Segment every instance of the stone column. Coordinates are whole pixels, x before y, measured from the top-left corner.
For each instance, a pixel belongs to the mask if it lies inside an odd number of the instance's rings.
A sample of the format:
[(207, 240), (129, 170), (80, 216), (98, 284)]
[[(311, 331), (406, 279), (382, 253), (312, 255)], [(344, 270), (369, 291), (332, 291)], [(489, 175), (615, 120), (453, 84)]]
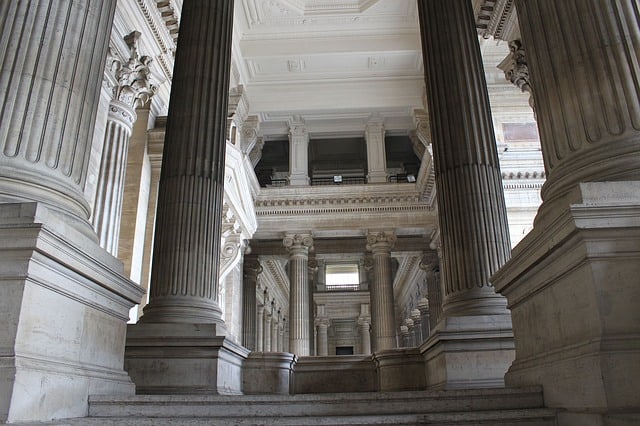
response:
[(309, 252), (313, 247), (313, 240), (310, 234), (295, 234), (293, 235), (288, 235), (283, 239), (283, 243), (289, 252), (290, 299), (289, 307), (290, 311), (289, 318), (289, 351), (299, 356), (310, 356), (311, 341), (310, 330), (309, 324), (310, 317), (308, 274), (308, 260)]
[(317, 354), (319, 356), (328, 356), (328, 328), (330, 325), (330, 320), (327, 318), (318, 318), (314, 321), (317, 328), (317, 343), (318, 341)]
[(414, 346), (420, 346), (424, 340), (422, 324), (422, 318), (421, 313), (419, 309), (415, 309), (411, 311), (411, 318), (413, 322), (414, 326), (414, 331), (413, 329), (414, 337)]
[(242, 294), (243, 298), (243, 345), (250, 350), (256, 350), (257, 318), (256, 293), (258, 277), (263, 270), (257, 255), (248, 255), (244, 257), (243, 270), (243, 290)]
[(370, 232), (367, 237), (367, 250), (371, 252), (373, 265), (373, 280), (370, 286), (371, 310), (371, 319), (373, 334), (373, 350), (378, 351), (397, 347), (394, 305), (393, 284), (391, 270), (391, 249), (396, 239), (394, 232)]
[(271, 352), (271, 345), (272, 341), (271, 337), (273, 316), (272, 312), (268, 310), (265, 310), (264, 321), (264, 329), (263, 344), (263, 348), (264, 352)]
[(533, 92), (547, 180), (542, 190), (542, 203), (532, 231), (514, 248), (513, 257), (494, 277), (496, 289), (508, 298), (517, 342), (516, 358), (506, 378), (509, 385), (543, 385), (546, 405), (561, 410), (560, 424), (605, 424), (628, 418), (631, 423), (640, 419), (640, 403), (637, 396), (640, 379), (640, 350), (637, 337), (640, 333), (640, 285), (640, 142), (640, 36), (638, 2), (634, 0), (599, 1), (593, 0), (559, 2), (541, 1), (516, 1), (517, 9)]
[[(226, 140), (226, 124), (233, 2), (201, 2), (193, 0), (184, 2), (180, 39), (177, 49), (171, 98), (165, 138), (162, 171), (158, 197), (156, 229), (149, 305), (145, 307), (142, 322), (207, 323), (223, 325), (217, 300), (218, 286), (218, 260), (220, 253), (221, 215), (223, 202), (224, 160)], [(202, 55), (205, 48), (210, 54)]]
[(431, 329), (430, 321), (429, 302), (427, 298), (421, 298), (418, 303), (418, 308), (420, 315), (420, 321), (423, 339), (423, 342), (430, 335)]
[[(38, 422), (86, 415), (88, 395), (98, 389), (107, 393), (133, 393), (133, 387), (123, 368), (123, 339), (129, 310), (143, 292), (123, 275), (122, 264), (97, 245), (97, 237), (89, 222), (90, 206), (83, 195), (106, 59), (116, 0), (56, 1), (28, 1), (4, 1), (0, 7), (0, 199), (0, 299), (2, 314), (0, 389), (0, 423)], [(54, 395), (74, 395), (62, 404)]]
[(424, 314), (428, 316), (428, 325), (427, 330), (429, 331), (435, 327), (442, 314), (442, 292), (441, 283), (439, 277), (439, 259), (441, 252), (439, 248), (437, 253), (430, 252), (424, 255), (420, 263), (419, 267), (426, 272), (426, 277), (427, 297), (422, 303), (422, 308), (418, 305), (422, 315)]
[(308, 155), (309, 137), (304, 120), (300, 117), (295, 117), (289, 122), (290, 160), (290, 169), (289, 184), (298, 186), (301, 185), (309, 185), (310, 181), (308, 173)]
[(371, 317), (365, 316), (360, 316), (358, 319), (358, 327), (360, 339), (360, 354), (364, 354), (366, 355), (371, 354), (370, 326)]
[[(234, 375), (240, 366), (245, 350), (224, 339), (213, 339), (226, 333), (218, 301), (218, 281), (225, 158), (230, 62), (232, 38), (233, 1), (209, 2), (187, 0), (183, 3), (180, 35), (177, 47), (165, 140), (161, 179), (159, 184), (150, 298), (139, 324), (129, 328), (127, 365), (140, 393), (166, 392), (168, 386), (174, 392), (240, 392), (241, 384)], [(182, 346), (185, 351), (193, 344), (196, 335), (199, 339), (199, 358), (179, 359), (171, 358), (161, 345)], [(200, 369), (215, 369), (218, 373), (215, 380), (199, 373)], [(160, 339), (155, 347), (147, 343), (152, 337)]]
[(365, 130), (365, 135), (367, 150), (367, 167), (368, 171), (367, 180), (368, 183), (386, 183), (388, 180), (388, 175), (386, 167), (385, 132), (383, 121), (381, 118), (375, 118), (367, 123)]
[(112, 88), (113, 94), (109, 107), (94, 209), (92, 222), (100, 241), (100, 245), (116, 257), (119, 245), (120, 223), (122, 212), (125, 183), (125, 176), (130, 137), (137, 118), (135, 109), (147, 104), (157, 89), (151, 82), (149, 66), (151, 58), (147, 56), (140, 56), (138, 52), (138, 39), (141, 34), (136, 31), (124, 38), (130, 50), (130, 58), (124, 63), (116, 59), (111, 59), (118, 64), (112, 66), (115, 70), (115, 77), (116, 85)]
[(277, 351), (280, 352), (284, 352), (284, 330), (285, 318), (282, 318), (282, 320), (279, 325), (278, 332), (278, 342)]
[(274, 313), (273, 316), (272, 324), (271, 337), (271, 351), (274, 352), (278, 351), (278, 330), (280, 321), (279, 320), (279, 313)]
[(264, 331), (264, 305), (260, 305), (257, 309), (257, 316), (256, 320), (257, 324), (256, 337), (256, 352), (264, 352), (264, 337), (263, 339)]
[[(418, 1), (419, 11), (434, 160), (442, 253), (441, 269), (443, 282), (443, 314), (426, 350), (429, 385), (451, 387), (502, 386), (504, 374), (513, 358), (513, 344), (510, 318), (504, 298), (496, 294), (489, 279), (510, 257), (510, 243), (498, 156), (472, 5), (468, 0)], [(477, 363), (468, 363), (469, 356), (478, 357)], [(482, 352), (476, 344), (479, 338), (483, 343)], [(491, 368), (481, 366), (485, 361)]]

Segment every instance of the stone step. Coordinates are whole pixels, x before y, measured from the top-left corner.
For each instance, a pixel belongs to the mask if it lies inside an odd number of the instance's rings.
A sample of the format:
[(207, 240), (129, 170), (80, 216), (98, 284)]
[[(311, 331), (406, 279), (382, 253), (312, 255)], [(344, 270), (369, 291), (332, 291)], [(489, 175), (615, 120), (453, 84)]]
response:
[(542, 394), (539, 387), (519, 389), (497, 389), (463, 390), (385, 392), (330, 394), (276, 395), (209, 396), (201, 395), (143, 395), (118, 397), (110, 396), (94, 396), (90, 398), (89, 417), (169, 417), (174, 418), (187, 417), (196, 418), (241, 417), (251, 418), (256, 417), (362, 416), (418, 414), (424, 415), (436, 413), (515, 410), (543, 408)]
[(202, 418), (176, 417), (128, 417), (95, 418), (72, 419), (58, 425), (75, 426), (173, 426), (177, 425), (194, 426), (306, 426), (310, 425), (319, 426), (351, 426), (378, 425), (411, 426), (422, 425), (455, 426), (469, 425), (504, 426), (555, 426), (555, 414), (551, 410), (541, 409), (532, 409), (528, 410), (513, 410), (458, 413), (440, 413), (424, 415), (413, 414), (395, 415), (318, 416), (278, 417), (253, 417), (249, 418), (231, 417)]
[(458, 425), (533, 426), (556, 426), (555, 411), (543, 408), (542, 390), (536, 386), (531, 388), (506, 389), (385, 392), (330, 394), (226, 396), (183, 395), (94, 396), (90, 398), (89, 417), (47, 423), (56, 426), (129, 426), (153, 426), (176, 425), (199, 426), (211, 425), (238, 426), (260, 425), (271, 426), (316, 425), (320, 426), (337, 425), (427, 425), (450, 426)]

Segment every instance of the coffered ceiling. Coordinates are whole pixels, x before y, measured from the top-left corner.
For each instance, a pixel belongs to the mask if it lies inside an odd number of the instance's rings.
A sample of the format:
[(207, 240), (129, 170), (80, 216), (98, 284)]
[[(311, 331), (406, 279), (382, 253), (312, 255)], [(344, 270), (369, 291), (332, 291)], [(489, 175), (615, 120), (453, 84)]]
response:
[(294, 114), (301, 115), (306, 121), (312, 136), (321, 137), (330, 134), (362, 133), (366, 122), (372, 114), (384, 118), (387, 131), (403, 133), (414, 127), (412, 116), (413, 109), (422, 107), (424, 79), (418, 21), (415, 0), (236, 0), (234, 29), (234, 56), (236, 80), (245, 86), (252, 114), (258, 114), (261, 120), (261, 133), (265, 136), (281, 136), (287, 133), (287, 122)]

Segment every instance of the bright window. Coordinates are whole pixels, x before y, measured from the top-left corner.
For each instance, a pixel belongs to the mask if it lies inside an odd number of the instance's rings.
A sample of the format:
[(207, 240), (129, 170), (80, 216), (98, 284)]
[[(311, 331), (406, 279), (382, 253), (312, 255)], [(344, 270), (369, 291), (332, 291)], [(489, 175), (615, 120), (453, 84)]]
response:
[(328, 289), (336, 289), (340, 288), (349, 289), (357, 289), (359, 284), (359, 275), (358, 264), (331, 264), (326, 266), (326, 285)]

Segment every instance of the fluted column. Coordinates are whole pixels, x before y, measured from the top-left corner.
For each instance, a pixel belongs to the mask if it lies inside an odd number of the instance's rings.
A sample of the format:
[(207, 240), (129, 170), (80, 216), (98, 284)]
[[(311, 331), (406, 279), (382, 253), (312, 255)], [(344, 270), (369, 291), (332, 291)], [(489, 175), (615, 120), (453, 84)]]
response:
[(290, 297), (289, 307), (290, 311), (289, 318), (289, 351), (299, 356), (309, 356), (311, 347), (310, 324), (309, 326), (310, 316), (308, 274), (308, 260), (309, 252), (313, 246), (313, 240), (310, 234), (297, 234), (293, 235), (288, 235), (282, 240), (285, 247), (289, 252), (289, 263)]
[(271, 311), (265, 310), (264, 321), (263, 352), (271, 352), (271, 347), (272, 341), (271, 337), (272, 331), (272, 327), (273, 315)]
[(309, 137), (304, 120), (300, 117), (294, 117), (289, 124), (290, 158), (290, 168), (289, 185), (309, 185), (310, 181), (308, 173), (308, 155)]
[(221, 218), (223, 195), (227, 109), (233, 13), (233, 1), (213, 2), (186, 0), (182, 10), (181, 27), (176, 56), (159, 191), (150, 298), (141, 321), (148, 322), (211, 323), (224, 327), (218, 302), (218, 260), (220, 252)]
[(422, 315), (426, 315), (428, 319), (427, 323), (429, 324), (428, 331), (432, 329), (437, 323), (442, 314), (442, 292), (441, 283), (439, 277), (439, 260), (441, 256), (441, 249), (437, 248), (437, 253), (424, 254), (418, 267), (426, 272), (427, 297), (422, 303), (422, 307), (419, 306)]
[(411, 311), (411, 318), (413, 322), (414, 326), (414, 346), (420, 346), (424, 340), (422, 324), (422, 317), (419, 309), (415, 309)]
[(371, 252), (373, 264), (373, 280), (370, 286), (371, 310), (371, 319), (373, 334), (373, 350), (378, 351), (397, 347), (396, 328), (395, 324), (394, 303), (393, 286), (391, 268), (391, 249), (397, 237), (391, 232), (370, 232), (367, 237), (367, 250)]
[(256, 294), (257, 283), (259, 274), (263, 271), (257, 255), (248, 255), (244, 257), (243, 270), (243, 289), (242, 293), (243, 303), (243, 345), (250, 350), (256, 350), (257, 317)]
[(149, 65), (152, 58), (138, 55), (138, 45), (139, 32), (133, 32), (124, 38), (130, 50), (130, 59), (124, 63), (116, 59), (109, 58), (107, 66), (115, 69), (115, 85), (112, 89), (113, 97), (109, 106), (103, 148), (92, 221), (102, 247), (116, 257), (118, 253), (120, 228), (125, 184), (125, 176), (130, 139), (137, 116), (135, 109), (146, 104), (156, 91), (156, 87), (151, 83)]
[(368, 169), (367, 180), (368, 183), (386, 183), (388, 179), (388, 174), (386, 168), (385, 132), (384, 124), (381, 118), (377, 117), (368, 122), (365, 129), (365, 135), (367, 150), (367, 171)]
[(327, 318), (316, 318), (315, 323), (317, 330), (317, 345), (318, 343), (317, 352), (317, 356), (328, 356), (328, 328), (330, 324), (330, 320)]
[(510, 244), (502, 184), (484, 73), (475, 26), (472, 5), (468, 0), (444, 0), (430, 1), (420, 0), (418, 4), (421, 28), (427, 92), (431, 119), (440, 227), (443, 255), (441, 266), (444, 282), (444, 315), (457, 316), (506, 313), (505, 299), (495, 293), (488, 279), (510, 256)]
[(90, 148), (101, 90), (102, 78), (116, 4), (115, 0), (87, 0), (82, 2), (37, 0), (5, 2), (0, 7), (0, 43), (3, 47), (0, 56), (0, 156), (0, 201), (39, 201), (53, 207), (52, 212), (66, 214), (68, 223), (94, 240), (96, 236), (89, 223), (90, 208), (83, 194), (87, 172)]
[(260, 352), (264, 352), (264, 337), (263, 339), (264, 331), (264, 318), (265, 310), (264, 305), (260, 305), (257, 309), (257, 316), (256, 320), (257, 324), (256, 335), (256, 351)]
[[(576, 1), (559, 2), (545, 1), (527, 2), (518, 0), (517, 7), (530, 76), (536, 102), (536, 114), (547, 178), (541, 193), (543, 202), (537, 221), (555, 214), (549, 211), (553, 208), (566, 208), (571, 201), (565, 196), (581, 182), (626, 181), (640, 180), (640, 98), (638, 88), (640, 84), (638, 43), (640, 39), (638, 3), (632, 0), (600, 1), (594, 0)], [(558, 20), (559, 15), (567, 20), (567, 25)], [(539, 90), (541, 100), (535, 96)]]

